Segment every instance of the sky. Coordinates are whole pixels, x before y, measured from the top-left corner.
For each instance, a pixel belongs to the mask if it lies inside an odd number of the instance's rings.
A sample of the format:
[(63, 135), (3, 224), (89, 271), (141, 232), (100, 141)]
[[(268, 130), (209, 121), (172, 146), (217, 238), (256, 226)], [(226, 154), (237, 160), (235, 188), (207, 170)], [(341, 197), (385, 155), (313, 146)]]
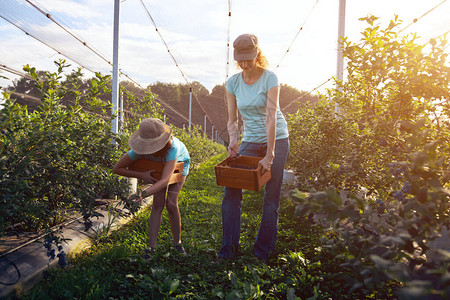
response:
[[(119, 49), (119, 67), (128, 77), (122, 75), (121, 80), (132, 80), (143, 87), (156, 82), (183, 83), (198, 81), (211, 91), (213, 87), (224, 83), (227, 77), (237, 72), (232, 56), (232, 43), (237, 36), (244, 33), (253, 33), (258, 37), (261, 49), (269, 61), (269, 68), (277, 73), (280, 83), (285, 83), (301, 91), (322, 91), (333, 86), (333, 81), (326, 81), (336, 75), (338, 28), (339, 0), (122, 0), (120, 4)], [(85, 77), (92, 77), (96, 71), (110, 75), (113, 69), (107, 61), (112, 62), (113, 46), (114, 0), (0, 0), (0, 65), (20, 72), (26, 63), (40, 70), (56, 71), (54, 61), (64, 57), (71, 65), (71, 70), (82, 64)], [(358, 42), (367, 24), (357, 20), (370, 14), (380, 18), (379, 23), (383, 28), (397, 15), (403, 22), (400, 28), (410, 25), (401, 34), (418, 33), (420, 43), (424, 43), (450, 30), (450, 1), (436, 0), (347, 0), (345, 12), (345, 35), (351, 42)], [(0, 75), (9, 79), (0, 79), (0, 88), (9, 85), (17, 76), (0, 68)], [(51, 21), (29, 3), (52, 16), (61, 26)], [(37, 40), (33, 36), (44, 41), (57, 51)], [(440, 6), (422, 17), (428, 11), (443, 2)], [(17, 27), (25, 28), (28, 35)], [(71, 36), (68, 32), (76, 36), (78, 40)], [(415, 18), (420, 19), (413, 24)], [(230, 64), (227, 68), (228, 57)]]

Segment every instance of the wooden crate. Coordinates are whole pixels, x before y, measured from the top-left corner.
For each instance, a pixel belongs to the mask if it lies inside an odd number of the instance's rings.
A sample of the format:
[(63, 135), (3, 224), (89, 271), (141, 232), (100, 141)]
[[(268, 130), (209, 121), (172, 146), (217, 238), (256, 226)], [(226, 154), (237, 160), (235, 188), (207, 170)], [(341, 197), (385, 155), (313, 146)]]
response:
[[(128, 167), (128, 169), (140, 172), (150, 171), (151, 170), (156, 170), (152, 174), (153, 177), (159, 180), (161, 178), (164, 167), (164, 163), (143, 159), (137, 159), (132, 165)], [(184, 162), (178, 162), (176, 164), (174, 172), (170, 178), (169, 185), (181, 181), (184, 164)]]
[(262, 166), (258, 166), (258, 162), (263, 158), (261, 157), (240, 156), (236, 158), (231, 158), (229, 157), (215, 166), (216, 180), (217, 184), (221, 186), (251, 190), (255, 191), (259, 191), (271, 177), (270, 170), (261, 175)]

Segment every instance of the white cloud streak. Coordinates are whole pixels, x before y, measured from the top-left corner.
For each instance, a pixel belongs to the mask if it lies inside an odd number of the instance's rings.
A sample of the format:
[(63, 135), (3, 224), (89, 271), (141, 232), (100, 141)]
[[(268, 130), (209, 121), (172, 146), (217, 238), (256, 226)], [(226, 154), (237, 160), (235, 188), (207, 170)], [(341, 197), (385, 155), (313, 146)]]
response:
[[(268, 58), (272, 69), (281, 61), (276, 71), (281, 81), (300, 90), (310, 91), (335, 74), (336, 66), (338, 0), (320, 0), (284, 0), (234, 0), (232, 4), (230, 55), (232, 60), (232, 42), (239, 34), (251, 32), (259, 37), (261, 47)], [(171, 52), (188, 79), (198, 81), (211, 90), (215, 85), (224, 83), (226, 70), (228, 15), (228, 1), (195, 0), (144, 0), (146, 5)], [(121, 1), (120, 34), (120, 69), (144, 86), (156, 81), (185, 83), (183, 79), (139, 0)], [(112, 62), (113, 0), (34, 0), (33, 2), (47, 11), (60, 23)], [(438, 0), (423, 1), (419, 0), (381, 0), (377, 1), (361, 0), (347, 0), (346, 17), (346, 34), (349, 39), (356, 42), (360, 39), (360, 32), (367, 26), (357, 19), (372, 14), (386, 24), (398, 13), (405, 26), (442, 1)], [(52, 70), (53, 60), (60, 56), (25, 35), (12, 25), (0, 18), (0, 63), (20, 70), (25, 63), (44, 69)], [(408, 32), (417, 32), (425, 41), (450, 30), (450, 20), (447, 13), (450, 8), (450, 3), (446, 3), (408, 28)], [(57, 43), (73, 49), (76, 57), (86, 56), (82, 46), (67, 42), (69, 37), (54, 35)], [(110, 71), (100, 59), (89, 59), (89, 64), (106, 74)], [(303, 23), (303, 28), (287, 54), (282, 58)], [(236, 72), (231, 61), (230, 74)]]

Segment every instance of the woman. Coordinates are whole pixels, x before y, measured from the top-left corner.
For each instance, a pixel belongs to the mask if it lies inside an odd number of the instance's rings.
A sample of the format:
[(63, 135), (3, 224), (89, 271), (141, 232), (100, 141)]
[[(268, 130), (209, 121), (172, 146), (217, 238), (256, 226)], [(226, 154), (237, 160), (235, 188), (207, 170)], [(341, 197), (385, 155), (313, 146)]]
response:
[[(149, 247), (145, 250), (144, 259), (149, 261), (156, 246), (158, 232), (160, 227), (162, 212), (165, 205), (167, 208), (173, 239), (174, 248), (182, 255), (186, 255), (185, 250), (181, 243), (181, 219), (178, 204), (178, 196), (189, 171), (190, 157), (185, 145), (178, 139), (171, 134), (172, 132), (171, 128), (158, 119), (152, 118), (147, 118), (140, 123), (139, 128), (130, 138), (128, 143), (131, 150), (123, 155), (113, 168), (114, 173), (122, 176), (139, 178), (146, 184), (153, 184), (143, 191), (145, 197), (153, 195), (153, 202), (149, 225)], [(160, 181), (151, 176), (152, 171), (140, 172), (127, 169), (138, 158), (146, 159), (165, 163)], [(168, 185), (169, 181), (175, 169), (176, 163), (181, 161), (184, 162), (182, 181)], [(139, 201), (142, 203), (142, 195)]]
[[(242, 34), (234, 42), (234, 58), (242, 72), (235, 74), (229, 78), (226, 84), (227, 93), (228, 121), (227, 125), (230, 141), (228, 152), (231, 157), (239, 155), (263, 157), (259, 163), (262, 167), (262, 172), (271, 172), (271, 178), (265, 185), (264, 199), (262, 217), (258, 233), (254, 245), (254, 252), (257, 258), (267, 262), (270, 254), (274, 248), (277, 236), (278, 222), (278, 211), (280, 203), (281, 189), (285, 164), (289, 153), (289, 144), (287, 124), (279, 107), (279, 86), (277, 76), (266, 68), (268, 64), (259, 47), (257, 37), (252, 34)], [(242, 190), (226, 187), (222, 204), (223, 236), (222, 247), (219, 252), (219, 258), (231, 258), (235, 256), (239, 246)], [(240, 138), (238, 127), (238, 110), (241, 114), (244, 124), (244, 131), (241, 145), (237, 146)]]

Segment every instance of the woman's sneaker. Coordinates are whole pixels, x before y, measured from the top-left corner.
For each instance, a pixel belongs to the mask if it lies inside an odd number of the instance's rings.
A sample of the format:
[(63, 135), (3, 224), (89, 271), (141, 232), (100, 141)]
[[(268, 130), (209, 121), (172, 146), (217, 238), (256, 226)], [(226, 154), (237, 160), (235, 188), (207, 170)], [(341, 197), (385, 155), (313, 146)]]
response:
[(174, 248), (177, 252), (183, 256), (186, 256), (186, 252), (183, 246), (181, 245), (183, 244), (177, 244), (179, 245), (175, 245)]
[(144, 252), (143, 256), (142, 256), (143, 258), (147, 263), (151, 261), (152, 256), (154, 255), (155, 251), (154, 247), (150, 247), (144, 250)]

